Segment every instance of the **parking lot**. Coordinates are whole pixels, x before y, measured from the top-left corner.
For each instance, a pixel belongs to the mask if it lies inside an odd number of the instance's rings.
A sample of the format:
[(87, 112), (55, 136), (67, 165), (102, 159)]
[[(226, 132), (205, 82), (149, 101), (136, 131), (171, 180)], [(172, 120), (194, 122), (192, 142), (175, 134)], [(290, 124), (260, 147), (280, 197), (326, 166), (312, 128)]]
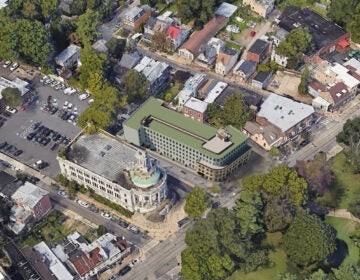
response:
[[(80, 101), (77, 93), (70, 95), (64, 94), (63, 90), (56, 90), (49, 85), (42, 85), (37, 77), (34, 84), (34, 89), (38, 95), (37, 101), (26, 107), (24, 111), (19, 110), (13, 114), (1, 115), (1, 117), (7, 119), (0, 129), (0, 144), (6, 142), (13, 147), (5, 151), (2, 148), (1, 152), (5, 153), (15, 158), (24, 163), (32, 166), (40, 160), (48, 165), (40, 171), (49, 176), (54, 177), (59, 173), (59, 169), (56, 157), (59, 150), (76, 136), (81, 130), (76, 124), (77, 116), (81, 114), (88, 106), (88, 99)], [(10, 74), (10, 70), (6, 69), (1, 69), (1, 74), (6, 77)], [(22, 154), (14, 155), (17, 150), (22, 150)], [(66, 113), (65, 117), (59, 118)], [(63, 104), (67, 104), (66, 109)]]

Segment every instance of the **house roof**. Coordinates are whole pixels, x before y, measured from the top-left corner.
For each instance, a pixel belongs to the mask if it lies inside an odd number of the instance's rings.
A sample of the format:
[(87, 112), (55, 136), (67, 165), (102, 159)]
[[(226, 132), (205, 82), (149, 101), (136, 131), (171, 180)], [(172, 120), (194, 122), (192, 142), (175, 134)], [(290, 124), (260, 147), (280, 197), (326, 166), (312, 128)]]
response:
[(127, 53), (123, 54), (123, 55), (119, 63), (120, 66), (127, 69), (131, 69), (136, 65), (137, 65), (141, 58), (141, 55), (137, 52), (133, 52), (135, 53)]
[(315, 50), (318, 51), (332, 42), (336, 40), (346, 34), (347, 32), (330, 20), (322, 16), (309, 8), (303, 8), (303, 9), (289, 5), (286, 8), (279, 18), (280, 21), (279, 26), (289, 32), (294, 29), (299, 27), (308, 28), (309, 32), (311, 35), (315, 46)]
[(258, 72), (254, 78), (252, 79), (254, 80), (262, 83), (268, 78), (270, 77), (268, 76), (271, 76), (273, 72), (271, 71), (273, 70), (268, 70), (270, 71), (262, 71)]
[(229, 18), (236, 12), (237, 8), (237, 6), (224, 2), (223, 2), (215, 12), (215, 15), (224, 16), (228, 18)]
[(216, 16), (210, 21), (206, 24), (204, 25), (203, 29), (199, 31), (195, 31), (191, 36), (180, 48), (181, 49), (185, 49), (187, 50), (196, 56), (198, 55), (201, 45), (203, 45), (207, 44), (210, 39), (225, 25), (228, 20), (226, 17), (222, 16)]
[[(36, 272), (40, 275), (41, 279), (53, 280), (62, 279), (57, 277), (53, 273), (49, 268), (43, 258), (41, 254), (32, 248), (30, 247), (26, 247), (22, 249), (21, 250), (21, 251), (25, 257), (30, 263), (32, 267), (36, 269)], [(68, 278), (64, 278), (64, 280), (70, 279)]]
[(237, 55), (238, 53), (238, 52), (232, 49), (225, 49), (225, 50), (220, 52), (217, 57), (216, 63), (222, 63), (224, 65), (228, 65), (229, 62), (232, 57)]
[[(348, 98), (351, 93), (348, 91), (348, 87), (342, 82), (340, 82), (328, 89), (328, 91), (330, 95), (333, 102), (330, 103), (333, 103), (335, 105), (342, 102), (344, 100)], [(323, 97), (323, 94), (321, 94), (319, 95)], [(329, 100), (328, 100), (325, 98), (327, 101), (331, 101)]]
[(236, 71), (240, 71), (244, 73), (245, 75), (249, 75), (253, 73), (256, 69), (257, 62), (250, 60), (240, 60), (236, 66), (235, 66), (234, 70)]
[(213, 87), (204, 100), (205, 102), (210, 104), (214, 102), (225, 89), (227, 88), (228, 84), (224, 82), (217, 82), (215, 86)]
[(289, 129), (293, 127), (304, 119), (308, 117), (314, 113), (314, 109), (312, 106), (304, 104), (282, 96), (272, 93), (271, 93), (261, 106), (260, 110), (257, 114), (257, 116), (267, 119), (273, 125), (280, 128), (284, 132), (288, 131)]
[(57, 56), (55, 58), (56, 63), (61, 65), (62, 64), (64, 63), (76, 53), (80, 51), (81, 48), (79, 46), (72, 44), (71, 44), (66, 48)]
[(166, 35), (171, 37), (171, 38), (175, 40), (177, 38), (181, 31), (181, 28), (176, 26), (170, 26), (167, 31), (166, 34)]
[(273, 125), (262, 126), (259, 124), (255, 122), (251, 121), (247, 121), (243, 129), (248, 132), (252, 135), (259, 134), (263, 135), (263, 136), (266, 141), (270, 146), (282, 139), (281, 138), (278, 134), (278, 133), (276, 129)]
[(332, 71), (337, 75), (337, 79), (339, 79), (350, 88), (353, 88), (359, 85), (360, 83), (360, 81), (356, 78), (350, 74), (349, 75), (350, 70), (344, 66), (339, 64), (340, 63), (335, 63), (333, 67), (331, 67), (331, 71)]
[(208, 103), (193, 97), (189, 97), (191, 98), (184, 104), (184, 107), (186, 107), (201, 113), (205, 113), (206, 109), (207, 109)]
[(96, 265), (93, 261), (93, 260), (88, 257), (84, 252), (79, 249), (77, 249), (69, 254), (69, 259), (70, 261), (74, 266), (78, 274), (81, 276), (85, 275), (85, 274), (96, 267)]
[(248, 52), (254, 53), (259, 55), (265, 50), (269, 43), (269, 42), (259, 39), (257, 39), (249, 49)]
[(44, 196), (49, 194), (49, 192), (31, 183), (26, 181), (23, 186), (22, 186), (12, 195), (12, 199), (15, 200), (20, 201), (24, 204), (31, 208), (35, 207), (37, 204)]
[(8, 173), (4, 171), (0, 170), (0, 191), (10, 183), (14, 181), (16, 178)]
[(73, 277), (66, 268), (59, 260), (55, 255), (50, 249), (44, 241), (41, 242), (34, 246), (34, 250), (35, 250), (42, 256), (42, 260), (50, 270), (57, 278), (58, 279), (67, 280), (71, 280), (74, 278)]

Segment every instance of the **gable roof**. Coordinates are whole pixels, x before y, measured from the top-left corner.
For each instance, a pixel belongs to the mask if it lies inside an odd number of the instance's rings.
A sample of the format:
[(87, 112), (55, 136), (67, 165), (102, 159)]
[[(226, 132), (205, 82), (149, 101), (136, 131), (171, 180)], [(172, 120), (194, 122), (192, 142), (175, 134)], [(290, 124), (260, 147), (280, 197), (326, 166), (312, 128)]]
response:
[(237, 10), (237, 6), (224, 2), (223, 2), (215, 12), (215, 15), (226, 16), (224, 17), (230, 18), (236, 11)]
[(319, 93), (321, 94), (319, 95), (327, 101), (335, 105), (339, 104), (340, 103), (344, 100), (348, 98), (351, 94), (348, 90), (348, 87), (342, 82), (340, 82), (328, 89), (327, 91)]
[(166, 35), (171, 37), (171, 38), (175, 40), (178, 36), (180, 34), (181, 30), (179, 27), (175, 26), (170, 26), (167, 31), (166, 34)]
[(240, 60), (240, 61), (235, 67), (235, 71), (241, 71), (246, 75), (252, 74), (255, 71), (257, 63), (255, 61), (249, 60)]
[(216, 16), (210, 21), (206, 24), (204, 25), (203, 29), (194, 32), (190, 38), (179, 48), (181, 49), (185, 49), (187, 50), (196, 56), (198, 55), (201, 45), (207, 44), (210, 39), (225, 25), (228, 20), (226, 17), (222, 16)]

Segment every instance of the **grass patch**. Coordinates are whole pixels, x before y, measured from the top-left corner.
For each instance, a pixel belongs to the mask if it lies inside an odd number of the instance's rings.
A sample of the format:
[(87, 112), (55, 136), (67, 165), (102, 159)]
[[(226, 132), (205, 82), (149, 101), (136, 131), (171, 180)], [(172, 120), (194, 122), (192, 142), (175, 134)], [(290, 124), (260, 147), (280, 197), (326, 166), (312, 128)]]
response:
[(262, 267), (257, 270), (253, 272), (247, 273), (247, 274), (241, 271), (237, 271), (232, 274), (227, 280), (256, 280), (263, 279), (265, 280), (276, 279), (279, 274), (287, 272), (289, 269), (287, 265), (287, 256), (283, 249), (279, 247), (282, 236), (279, 232), (276, 233), (267, 233), (262, 245), (265, 247), (270, 247), (274, 250), (270, 250), (269, 257), (269, 263), (270, 263), (268, 267)]
[(238, 44), (231, 42), (226, 42), (226, 47), (230, 49), (234, 49), (240, 51), (242, 48), (242, 46)]
[(353, 221), (347, 219), (335, 217), (326, 217), (325, 221), (329, 224), (333, 226), (337, 231), (337, 238), (342, 240), (347, 244), (348, 250), (348, 254), (342, 263), (347, 264), (356, 264), (359, 260), (359, 256), (360, 252), (358, 247), (355, 246), (349, 237), (351, 233), (355, 230), (357, 223)]
[(22, 236), (18, 237), (23, 239), (19, 241), (21, 247), (29, 246), (33, 246), (43, 241), (48, 244), (53, 244), (65, 239), (71, 232), (77, 231), (80, 233), (91, 242), (97, 238), (96, 232), (97, 231), (82, 223), (79, 223), (79, 221), (68, 217), (60, 223), (59, 222), (65, 215), (59, 212), (54, 210), (47, 216), (42, 220), (29, 232)]
[(360, 191), (360, 174), (353, 174), (349, 168), (347, 163), (345, 153), (341, 153), (333, 158), (333, 171), (336, 177), (335, 187), (344, 189), (342, 195), (340, 199), (338, 208), (344, 209), (348, 208), (350, 202), (354, 200), (354, 196)]

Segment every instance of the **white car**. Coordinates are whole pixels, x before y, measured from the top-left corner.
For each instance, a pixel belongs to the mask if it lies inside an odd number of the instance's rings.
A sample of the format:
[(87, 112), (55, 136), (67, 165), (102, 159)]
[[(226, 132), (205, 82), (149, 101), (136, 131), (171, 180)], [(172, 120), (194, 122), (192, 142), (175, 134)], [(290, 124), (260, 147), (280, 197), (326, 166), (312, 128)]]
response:
[(82, 94), (79, 96), (79, 100), (85, 100), (86, 99), (91, 95), (87, 93), (88, 94)]
[(6, 111), (10, 113), (14, 114), (18, 111), (16, 109), (8, 106), (6, 106)]
[(19, 66), (19, 63), (16, 62), (14, 63), (13, 64), (10, 68), (10, 72), (11, 70), (12, 72), (16, 70)]
[(76, 201), (79, 205), (80, 205), (86, 208), (90, 207), (89, 206), (89, 204), (84, 201), (83, 201), (79, 199)]
[(89, 101), (88, 99), (88, 104), (91, 105), (94, 101), (94, 99), (90, 99)]
[(68, 109), (72, 109), (73, 105), (72, 103), (69, 103), (67, 106)]
[(13, 62), (9, 61), (5, 61), (4, 65), (3, 63), (3, 68), (6, 68)]
[(64, 94), (72, 95), (72, 94), (76, 92), (76, 89), (72, 87), (69, 87), (64, 90)]
[(109, 219), (111, 219), (111, 215), (109, 213), (103, 212), (102, 211), (101, 215), (103, 218), (111, 220)]
[(63, 197), (67, 197), (69, 196), (65, 193), (67, 192), (61, 191), (60, 190), (56, 193), (59, 193), (57, 194)]

